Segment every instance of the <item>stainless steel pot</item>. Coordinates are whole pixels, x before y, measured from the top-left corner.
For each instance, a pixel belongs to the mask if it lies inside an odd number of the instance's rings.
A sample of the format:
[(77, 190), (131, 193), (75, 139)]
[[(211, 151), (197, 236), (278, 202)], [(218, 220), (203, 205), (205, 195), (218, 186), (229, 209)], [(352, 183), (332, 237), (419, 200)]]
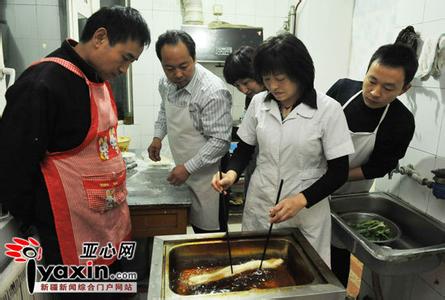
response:
[(353, 227), (361, 222), (365, 221), (374, 220), (383, 222), (389, 230), (389, 237), (386, 239), (374, 240), (369, 238), (363, 237), (371, 242), (382, 244), (394, 242), (395, 240), (399, 239), (401, 235), (401, 231), (399, 227), (395, 223), (388, 219), (380, 215), (375, 213), (353, 212), (350, 212), (339, 215), (349, 226)]
[[(161, 236), (155, 237), (154, 242), (148, 294), (148, 299), (205, 299), (209, 298), (238, 299), (270, 299), (278, 297), (285, 299), (317, 299), (321, 300), (338, 299), (344, 299), (346, 291), (308, 242), (298, 230), (282, 230), (273, 232), (265, 258), (283, 258), (286, 270), (293, 280), (293, 285), (273, 288), (268, 288), (234, 291), (233, 288), (191, 295), (182, 295), (178, 287), (181, 272), (199, 267), (225, 267), (230, 265), (223, 233), (191, 235)], [(265, 242), (266, 232), (237, 232), (231, 234), (232, 258), (235, 264), (242, 263), (254, 259), (260, 259)]]

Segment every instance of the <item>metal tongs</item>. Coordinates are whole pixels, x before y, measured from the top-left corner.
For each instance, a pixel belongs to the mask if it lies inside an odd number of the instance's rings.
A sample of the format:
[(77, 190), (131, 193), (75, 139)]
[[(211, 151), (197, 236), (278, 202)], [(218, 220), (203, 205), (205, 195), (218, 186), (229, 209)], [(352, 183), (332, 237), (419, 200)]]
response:
[[(233, 268), (231, 250), (230, 241), (228, 225), (228, 217), (229, 217), (227, 205), (228, 205), (226, 202), (226, 194), (223, 190), (221, 193), (223, 198), (222, 200), (223, 200), (224, 213), (226, 228), (226, 238), (228, 250), (230, 266), (231, 268), (231, 274), (233, 274)], [(220, 168), (219, 170), (219, 175), (221, 181), (222, 178), (222, 173)]]
[[(271, 223), (269, 229), (265, 244), (261, 260), (259, 268), (259, 270), (261, 270), (263, 261), (264, 261), (265, 256), (267, 248), (271, 234), (273, 223)], [(275, 206), (277, 205), (279, 201), (282, 188), (284, 180), (281, 180), (279, 187), (277, 196), (275, 204)]]

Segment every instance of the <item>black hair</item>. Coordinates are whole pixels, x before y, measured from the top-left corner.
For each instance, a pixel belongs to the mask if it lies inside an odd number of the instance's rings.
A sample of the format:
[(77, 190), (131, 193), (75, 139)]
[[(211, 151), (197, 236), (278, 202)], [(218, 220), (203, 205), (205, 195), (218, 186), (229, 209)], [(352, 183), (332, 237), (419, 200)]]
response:
[(312, 58), (302, 41), (293, 35), (288, 33), (283, 33), (269, 38), (258, 47), (254, 60), (254, 69), (257, 77), (261, 77), (268, 74), (279, 73), (284, 73), (292, 80), (298, 83), (303, 97), (309, 93), (314, 92), (314, 82), (315, 72)]
[(253, 60), (255, 53), (255, 49), (250, 46), (241, 46), (240, 48), (228, 55), (225, 61), (223, 72), (224, 77), (227, 83), (234, 85), (237, 80), (248, 78), (253, 79), (260, 83), (262, 82), (255, 74), (253, 64)]
[(126, 42), (130, 40), (138, 41), (142, 47), (144, 45), (148, 46), (151, 41), (149, 29), (144, 19), (136, 9), (130, 7), (116, 6), (110, 7), (103, 7), (90, 16), (87, 21), (80, 38), (80, 42), (88, 42), (97, 30), (102, 27), (106, 29), (109, 42), (111, 46), (121, 42)]
[(404, 72), (404, 84), (406, 85), (410, 83), (414, 77), (418, 67), (418, 63), (416, 55), (413, 50), (409, 47), (403, 44), (398, 43), (396, 44), (390, 44), (382, 46), (373, 54), (371, 58), (368, 66), (368, 70), (373, 62), (376, 61), (380, 64), (390, 67), (395, 68), (403, 68)]
[(407, 27), (400, 31), (394, 43), (395, 44), (403, 44), (410, 48), (415, 52), (413, 53), (417, 53), (417, 51), (419, 36), (415, 31), (413, 26), (407, 26)]
[(189, 53), (191, 57), (195, 60), (196, 53), (195, 46), (195, 42), (189, 34), (184, 31), (180, 30), (169, 30), (159, 36), (155, 47), (157, 56), (161, 62), (162, 61), (161, 56), (161, 51), (162, 47), (166, 44), (172, 45), (176, 45), (180, 42), (183, 42), (187, 48)]

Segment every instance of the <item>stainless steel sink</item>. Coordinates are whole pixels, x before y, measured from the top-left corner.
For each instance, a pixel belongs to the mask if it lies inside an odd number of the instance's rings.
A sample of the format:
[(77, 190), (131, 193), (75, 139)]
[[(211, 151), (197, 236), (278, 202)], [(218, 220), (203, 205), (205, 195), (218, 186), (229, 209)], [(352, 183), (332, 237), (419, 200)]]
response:
[[(372, 270), (383, 275), (404, 275), (428, 271), (438, 266), (445, 255), (445, 225), (413, 207), (399, 198), (391, 194), (380, 192), (362, 193), (337, 196), (333, 196), (330, 202), (331, 207), (333, 240), (341, 244)], [(342, 219), (341, 215), (350, 212), (359, 212), (376, 213), (396, 223), (401, 231), (400, 237), (390, 243), (376, 244), (367, 240), (348, 226), (346, 222)]]

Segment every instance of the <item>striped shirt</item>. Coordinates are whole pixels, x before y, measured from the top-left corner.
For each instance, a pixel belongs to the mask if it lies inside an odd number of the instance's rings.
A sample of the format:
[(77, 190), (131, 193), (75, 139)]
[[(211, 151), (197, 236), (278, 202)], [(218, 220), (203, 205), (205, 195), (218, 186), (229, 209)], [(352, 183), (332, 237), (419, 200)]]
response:
[(165, 108), (165, 101), (170, 101), (170, 103), (180, 106), (188, 105), (190, 114), (194, 128), (204, 136), (207, 141), (201, 149), (189, 160), (184, 165), (188, 172), (191, 174), (204, 167), (217, 162), (223, 156), (227, 153), (230, 145), (232, 128), (232, 119), (231, 112), (232, 98), (223, 81), (211, 72), (200, 65), (196, 63), (195, 68), (195, 72), (189, 84), (183, 88), (179, 89), (165, 77), (161, 78), (159, 82), (159, 92), (162, 99), (157, 121), (155, 123), (155, 129), (154, 136), (163, 139), (167, 134), (167, 122)]

